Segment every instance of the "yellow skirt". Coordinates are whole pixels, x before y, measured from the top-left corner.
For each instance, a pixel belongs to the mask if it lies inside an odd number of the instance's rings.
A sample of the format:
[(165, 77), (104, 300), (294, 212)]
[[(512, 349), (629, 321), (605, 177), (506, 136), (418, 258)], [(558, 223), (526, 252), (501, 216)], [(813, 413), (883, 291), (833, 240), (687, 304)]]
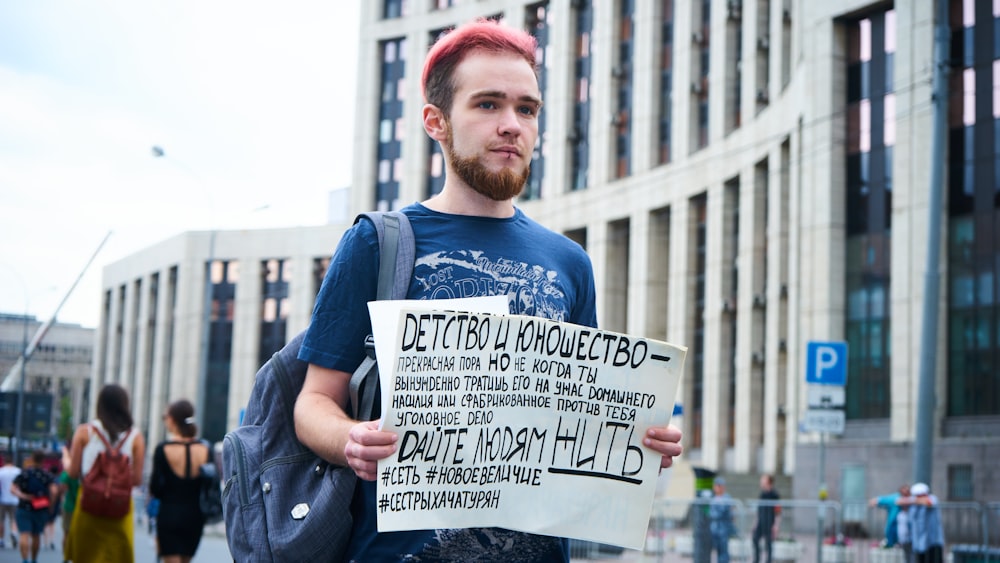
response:
[(64, 558), (75, 563), (134, 563), (134, 526), (133, 513), (134, 503), (130, 503), (129, 511), (124, 517), (117, 519), (105, 518), (91, 515), (81, 509), (78, 495), (76, 508), (73, 512), (64, 552)]

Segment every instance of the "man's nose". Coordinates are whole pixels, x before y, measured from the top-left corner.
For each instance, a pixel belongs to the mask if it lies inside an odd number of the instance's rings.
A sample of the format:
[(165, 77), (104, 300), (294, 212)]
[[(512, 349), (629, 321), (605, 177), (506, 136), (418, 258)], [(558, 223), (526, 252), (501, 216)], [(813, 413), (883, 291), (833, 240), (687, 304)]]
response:
[(516, 136), (520, 134), (521, 129), (520, 116), (515, 108), (505, 108), (500, 114), (500, 122), (498, 125), (498, 133), (502, 136)]

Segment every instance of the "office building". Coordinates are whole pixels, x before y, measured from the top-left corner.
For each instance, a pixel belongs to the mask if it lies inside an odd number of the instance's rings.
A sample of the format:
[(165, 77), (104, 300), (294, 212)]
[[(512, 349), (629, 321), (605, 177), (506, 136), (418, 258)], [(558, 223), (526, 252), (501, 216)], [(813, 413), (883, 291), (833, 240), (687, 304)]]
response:
[[(363, 3), (351, 211), (399, 208), (442, 189), (443, 155), (421, 130), (419, 79), (423, 55), (438, 35), (460, 22), (486, 16), (528, 30), (538, 38), (543, 109), (531, 178), (517, 204), (535, 219), (581, 243), (592, 258), (597, 282), (599, 322), (603, 328), (661, 339), (690, 347), (678, 401), (682, 404), (688, 462), (730, 475), (772, 472), (795, 478), (790, 497), (815, 498), (822, 472), (832, 497), (855, 503), (911, 478), (916, 434), (924, 287), (927, 271), (940, 275), (939, 321), (936, 327), (933, 489), (945, 500), (996, 499), (1000, 490), (989, 469), (1000, 450), (1000, 185), (996, 143), (1000, 54), (995, 47), (1000, 2), (951, 1), (952, 48), (945, 179), (940, 264), (927, 264), (933, 109), (932, 86), (935, 13), (932, 2), (765, 0), (387, 0)], [(189, 233), (105, 270), (105, 312), (94, 380), (123, 379), (157, 404), (173, 393), (193, 395), (199, 362), (205, 260), (213, 257), (212, 319), (231, 318), (231, 335), (214, 322), (208, 336), (210, 401), (226, 405), (225, 428), (236, 425), (253, 370), (279, 340), (268, 319), (286, 318), (283, 338), (306, 325), (321, 268), (344, 225), (329, 225), (321, 243), (294, 230), (234, 236), (219, 232), (214, 254), (206, 254), (208, 233)], [(843, 400), (827, 397), (846, 419), (843, 434), (820, 435), (800, 429), (811, 403), (806, 377), (808, 342), (848, 343)], [(270, 296), (268, 275), (283, 280), (285, 263), (293, 264), (286, 288)], [(215, 440), (223, 427), (205, 422)], [(142, 413), (155, 413), (146, 398)]]
[(0, 449), (14, 449), (8, 439), (16, 435), (17, 427), (16, 416), (18, 396), (21, 391), (21, 358), (24, 351), (40, 336), (24, 369), (25, 416), (21, 420), (21, 432), (27, 448), (51, 448), (53, 444), (68, 440), (75, 425), (86, 419), (89, 402), (89, 393), (95, 329), (68, 323), (52, 322), (40, 335), (40, 330), (47, 324), (34, 317), (21, 314), (0, 313), (0, 378), (4, 399), (0, 407), (0, 433), (3, 439)]

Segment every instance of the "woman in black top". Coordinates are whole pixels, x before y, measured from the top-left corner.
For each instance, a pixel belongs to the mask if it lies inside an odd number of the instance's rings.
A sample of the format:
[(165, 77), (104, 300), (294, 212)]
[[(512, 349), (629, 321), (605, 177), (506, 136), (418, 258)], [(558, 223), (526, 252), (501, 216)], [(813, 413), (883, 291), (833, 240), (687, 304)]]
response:
[(199, 508), (199, 467), (210, 460), (210, 451), (207, 444), (198, 440), (193, 407), (189, 401), (181, 399), (170, 404), (164, 417), (166, 430), (176, 438), (158, 445), (154, 453), (150, 489), (151, 495), (159, 500), (156, 534), (159, 552), (164, 563), (189, 563), (196, 551), (203, 533), (204, 521)]

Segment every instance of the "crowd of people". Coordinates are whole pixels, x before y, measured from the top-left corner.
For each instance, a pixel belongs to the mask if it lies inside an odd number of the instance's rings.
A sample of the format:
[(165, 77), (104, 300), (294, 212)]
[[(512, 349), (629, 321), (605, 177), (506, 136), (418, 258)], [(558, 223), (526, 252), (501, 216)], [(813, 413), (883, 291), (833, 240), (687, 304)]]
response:
[[(869, 506), (887, 510), (883, 547), (901, 549), (905, 563), (942, 563), (944, 559), (944, 547), (945, 541), (938, 499), (925, 483), (903, 484), (897, 492), (869, 499)], [(752, 532), (753, 563), (758, 563), (763, 559), (771, 563), (773, 542), (777, 537), (780, 527), (781, 509), (772, 474), (763, 474), (760, 479), (760, 502), (757, 507), (757, 515)], [(717, 554), (717, 561), (724, 563), (729, 561), (729, 540), (737, 535), (732, 509), (734, 501), (726, 490), (726, 479), (717, 476), (713, 481), (713, 492), (707, 511), (712, 548)]]
[[(12, 545), (19, 548), (23, 563), (36, 563), (41, 548), (57, 549), (55, 526), (61, 516), (63, 534), (62, 545), (63, 561), (78, 563), (134, 562), (134, 509), (131, 499), (131, 488), (142, 485), (146, 446), (144, 436), (134, 428), (128, 392), (119, 385), (109, 384), (102, 387), (98, 395), (95, 419), (77, 427), (67, 448), (63, 448), (61, 463), (46, 467), (43, 451), (34, 451), (19, 469), (10, 459), (0, 469), (0, 548), (6, 547), (7, 531)], [(153, 455), (153, 466), (148, 485), (150, 496), (161, 505), (154, 532), (159, 559), (165, 563), (189, 563), (200, 542), (204, 525), (198, 503), (200, 466), (212, 460), (210, 446), (198, 439), (192, 403), (179, 399), (169, 405), (164, 415), (165, 427), (172, 438), (157, 445)], [(97, 460), (110, 449), (118, 450), (124, 457), (128, 473), (128, 506), (121, 515), (93, 514), (81, 503), (83, 483), (89, 473), (107, 470)]]

